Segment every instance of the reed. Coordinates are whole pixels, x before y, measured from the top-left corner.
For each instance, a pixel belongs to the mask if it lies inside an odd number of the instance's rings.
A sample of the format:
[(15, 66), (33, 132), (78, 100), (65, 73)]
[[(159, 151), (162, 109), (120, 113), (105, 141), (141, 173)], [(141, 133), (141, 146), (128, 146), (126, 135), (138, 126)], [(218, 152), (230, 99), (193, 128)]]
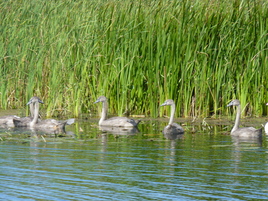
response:
[(229, 114), (226, 105), (232, 98), (240, 98), (242, 105), (250, 103), (244, 115), (264, 115), (268, 112), (264, 104), (268, 101), (267, 88), (267, 57), (268, 3), (263, 0), (227, 1), (219, 0), (147, 1), (113, 0), (103, 1), (99, 0), (87, 1), (78, 0), (40, 1), (42, 0), (28, 1), (15, 0), (0, 2), (1, 32), (1, 39), (0, 50), (1, 54), (0, 107), (5, 108), (15, 108), (24, 107), (30, 96), (37, 95), (44, 101), (47, 116), (52, 116), (64, 114), (77, 116), (82, 113), (96, 112), (97, 108), (93, 103), (100, 94), (109, 97), (110, 113), (127, 114), (144, 114), (154, 117), (165, 114), (169, 114), (168, 108), (159, 110), (159, 105), (166, 99), (170, 98), (174, 99), (177, 105), (177, 116), (215, 116)]

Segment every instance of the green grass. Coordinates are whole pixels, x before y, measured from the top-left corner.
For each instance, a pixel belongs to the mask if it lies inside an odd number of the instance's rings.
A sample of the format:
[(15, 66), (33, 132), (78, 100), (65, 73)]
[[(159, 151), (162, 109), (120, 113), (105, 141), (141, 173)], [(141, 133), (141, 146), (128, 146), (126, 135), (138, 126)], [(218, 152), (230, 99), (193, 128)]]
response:
[(98, 106), (92, 104), (101, 94), (109, 97), (110, 113), (125, 114), (144, 114), (154, 117), (167, 113), (169, 108), (159, 110), (159, 105), (166, 99), (170, 98), (174, 99), (177, 105), (177, 116), (215, 116), (228, 114), (227, 103), (234, 98), (239, 98), (243, 106), (249, 104), (243, 115), (253, 115), (257, 116), (266, 115), (267, 110), (264, 105), (268, 100), (267, 90), (268, 30), (268, 3), (262, 0), (226, 1), (219, 0), (147, 1), (120, 1), (112, 0), (104, 1), (100, 0), (84, 1), (63, 0), (55, 1), (28, 0), (1, 1), (0, 49), (1, 57), (0, 108), (23, 108), (31, 96), (36, 95), (43, 99), (48, 116), (67, 114), (77, 116), (81, 113), (97, 111)]

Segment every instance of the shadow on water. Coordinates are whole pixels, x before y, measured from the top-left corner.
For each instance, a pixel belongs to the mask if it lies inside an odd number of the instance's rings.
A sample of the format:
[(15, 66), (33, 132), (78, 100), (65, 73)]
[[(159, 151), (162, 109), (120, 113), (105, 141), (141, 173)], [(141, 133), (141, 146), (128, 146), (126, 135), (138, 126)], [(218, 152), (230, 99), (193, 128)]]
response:
[[(35, 200), (165, 200), (228, 200), (232, 199), (241, 200), (268, 199), (267, 163), (268, 153), (266, 137), (263, 138), (262, 143), (253, 139), (241, 139), (233, 138), (229, 135), (233, 122), (225, 119), (204, 119), (193, 121), (189, 119), (176, 119), (177, 123), (181, 124), (185, 130), (185, 134), (173, 136), (163, 136), (162, 129), (167, 125), (168, 119), (149, 119), (144, 118), (137, 129), (121, 129), (99, 128), (97, 118), (79, 119), (72, 125), (66, 127), (67, 134), (50, 134), (27, 129), (0, 129), (0, 161), (1, 165), (0, 170), (0, 198), (6, 200), (24, 199)], [(260, 120), (256, 120), (252, 125), (258, 127)], [(245, 126), (250, 122), (245, 121)]]

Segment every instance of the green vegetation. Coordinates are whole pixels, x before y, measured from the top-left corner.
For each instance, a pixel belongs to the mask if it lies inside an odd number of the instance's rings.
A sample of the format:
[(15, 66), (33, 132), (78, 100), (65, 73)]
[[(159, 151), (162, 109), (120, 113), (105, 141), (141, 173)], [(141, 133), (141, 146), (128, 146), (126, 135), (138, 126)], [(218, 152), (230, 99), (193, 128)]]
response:
[(267, 87), (268, 75), (267, 71), (268, 63), (268, 4), (266, 0), (168, 0), (160, 1), (140, 0), (136, 1), (126, 0), (94, 0), (88, 1), (76, 0), (33, 0), (7, 0), (0, 3), (1, 30), (0, 57), (0, 108), (15, 108), (24, 107), (29, 98), (34, 95), (38, 96), (44, 101), (48, 116), (63, 114), (69, 114), (77, 116), (81, 113), (88, 113), (92, 110), (97, 110), (98, 106), (92, 104), (100, 94), (109, 97), (110, 113), (118, 113), (145, 114), (154, 117), (169, 112), (158, 108), (165, 99), (172, 98), (177, 104), (177, 117), (198, 116), (227, 115), (228, 111), (226, 106), (231, 99), (239, 98), (243, 106), (247, 105), (244, 115), (265, 115), (267, 110), (265, 104), (268, 100)]

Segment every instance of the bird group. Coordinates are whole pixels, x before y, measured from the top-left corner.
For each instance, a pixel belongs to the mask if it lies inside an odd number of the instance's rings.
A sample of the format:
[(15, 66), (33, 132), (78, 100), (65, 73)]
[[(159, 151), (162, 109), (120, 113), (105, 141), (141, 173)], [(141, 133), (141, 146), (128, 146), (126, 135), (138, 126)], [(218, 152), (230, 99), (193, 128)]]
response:
[[(102, 102), (102, 110), (101, 117), (99, 121), (99, 126), (106, 126), (129, 127), (135, 127), (139, 124), (139, 120), (127, 119), (129, 118), (123, 117), (113, 117), (109, 119), (107, 119), (107, 115), (108, 105), (107, 98), (104, 96), (100, 96), (95, 103)], [(241, 111), (240, 101), (236, 99), (232, 101), (226, 106), (237, 106), (237, 113), (235, 123), (232, 130), (231, 131), (231, 135), (236, 137), (247, 138), (261, 138), (262, 136), (262, 129), (256, 129), (252, 127), (245, 127), (239, 128)], [(169, 99), (159, 106), (171, 106), (171, 110), (170, 119), (168, 124), (162, 131), (165, 136), (170, 139), (174, 139), (179, 135), (184, 134), (184, 130), (179, 124), (175, 123), (174, 122), (175, 111), (176, 109), (175, 102), (171, 99)], [(268, 132), (268, 123), (266, 126)]]
[[(39, 117), (39, 104), (44, 102), (35, 96), (28, 100), (30, 101), (26, 104), (30, 106), (30, 116), (21, 118), (17, 116), (13, 115), (5, 116), (0, 117), (0, 127), (27, 127), (42, 131), (65, 132), (65, 126), (70, 125), (74, 123), (75, 119), (70, 119), (62, 121), (51, 119), (41, 120)], [(117, 117), (107, 118), (108, 106), (108, 102), (106, 96), (100, 96), (94, 103), (102, 102), (102, 110), (101, 117), (99, 121), (99, 126), (109, 127), (113, 127), (136, 128), (141, 120), (136, 120), (125, 117)], [(236, 99), (232, 101), (226, 106), (237, 106), (237, 112), (236, 116), (235, 123), (231, 131), (232, 136), (240, 137), (261, 138), (262, 136), (262, 129), (256, 129), (252, 127), (245, 127), (239, 128), (240, 119), (241, 111), (240, 101)], [(175, 109), (176, 111), (175, 102), (171, 99), (169, 99), (159, 106), (171, 106), (171, 113), (169, 122), (167, 126), (163, 130), (163, 134), (169, 136), (170, 140), (174, 136), (184, 134), (184, 130), (178, 123), (174, 123)], [(264, 126), (268, 133), (268, 124)]]
[(66, 125), (70, 125), (74, 123), (75, 119), (70, 119), (62, 121), (53, 119), (49, 119), (43, 120), (39, 119), (39, 104), (44, 102), (37, 97), (35, 96), (31, 98), (27, 104), (28, 105), (30, 106), (30, 116), (28, 117), (23, 117), (21, 118), (17, 116), (13, 115), (4, 116), (0, 117), (0, 126), (3, 127), (25, 127), (36, 130), (37, 131), (41, 131), (55, 133), (61, 133), (65, 132), (65, 127)]

